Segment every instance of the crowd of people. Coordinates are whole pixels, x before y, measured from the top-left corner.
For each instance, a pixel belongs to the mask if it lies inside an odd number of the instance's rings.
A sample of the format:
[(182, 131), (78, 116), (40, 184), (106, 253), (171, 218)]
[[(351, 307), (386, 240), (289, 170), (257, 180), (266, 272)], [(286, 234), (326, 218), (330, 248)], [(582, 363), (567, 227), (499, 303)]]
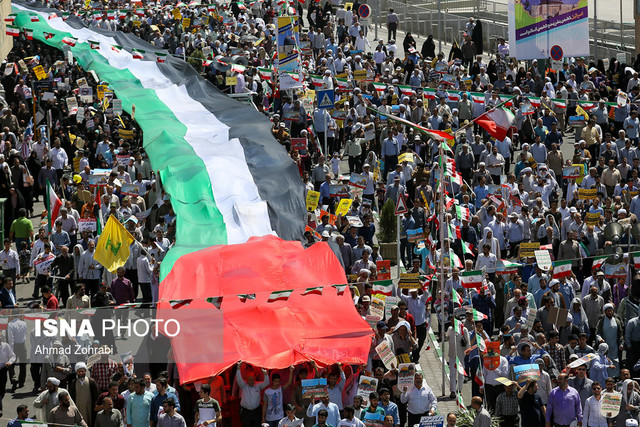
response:
[[(481, 22), (469, 20), (461, 45), (437, 54), (432, 36), (421, 47), (409, 32), (400, 47), (394, 41), (402, 24), (392, 9), (387, 16), (388, 40), (371, 40), (371, 29), (359, 24), (358, 1), (347, 11), (328, 2), (289, 5), (258, 1), (250, 4), (157, 6), (110, 10), (86, 10), (83, 4), (51, 4), (65, 13), (77, 14), (89, 26), (130, 33), (185, 60), (221, 90), (229, 91), (225, 77), (237, 77), (230, 91), (247, 94), (273, 123), (273, 135), (298, 167), (305, 196), (317, 190), (320, 206), (309, 209), (305, 246), (329, 241), (349, 278), (355, 307), (374, 329), (368, 361), (364, 366), (307, 364), (270, 372), (241, 362), (217, 376), (182, 385), (175, 364), (150, 366), (149, 372), (133, 374), (120, 362), (106, 356), (92, 365), (66, 357), (38, 358), (27, 350), (34, 347), (20, 310), (9, 319), (0, 354), (0, 411), (8, 380), (12, 393), (24, 387), (28, 368), (35, 387), (33, 405), (19, 405), (13, 427), (33, 418), (57, 425), (157, 427), (193, 425), (294, 426), (382, 425), (396, 427), (419, 425), (421, 417), (442, 413), (448, 426), (456, 426), (457, 414), (445, 411), (421, 372), (440, 368), (419, 365), (412, 386), (398, 387), (398, 368), (387, 366), (376, 349), (383, 342), (403, 361), (419, 364), (431, 328), (443, 333), (451, 399), (461, 404), (461, 390), (471, 388), (470, 410), (476, 426), (489, 426), (496, 417), (503, 426), (565, 426), (575, 422), (592, 427), (637, 425), (640, 408), (640, 386), (633, 379), (640, 369), (640, 277), (636, 272), (636, 235), (632, 232), (640, 214), (640, 165), (638, 105), (640, 63), (623, 64), (616, 60), (578, 58), (565, 61), (562, 70), (545, 69), (536, 60), (526, 65), (509, 58), (508, 44), (501, 39), (492, 60), (485, 62)], [(99, 97), (98, 85), (108, 85), (57, 50), (20, 34), (1, 69), (6, 105), (0, 117), (2, 147), (0, 197), (7, 198), (0, 301), (3, 309), (103, 309), (138, 302), (152, 304), (158, 301), (159, 265), (175, 240), (176, 216), (146, 156), (134, 112), (119, 114)], [(395, 207), (402, 196), (409, 208), (401, 220), (399, 264), (422, 278), (421, 286), (412, 290), (381, 280), (382, 250), (379, 235), (385, 206)], [(274, 61), (276, 17), (289, 13), (300, 15), (300, 63), (304, 80), (300, 89), (279, 90)], [(93, 258), (99, 228), (113, 214), (135, 237), (128, 262), (113, 275)], [(495, 109), (507, 109), (514, 118), (506, 135), (499, 138), (479, 120)], [(58, 218), (49, 224), (47, 212), (34, 212), (34, 203), (46, 199), (49, 185), (63, 202)], [(379, 292), (398, 297), (387, 318), (371, 320), (371, 305)], [(327, 115), (309, 95), (314, 90), (335, 90), (336, 105)], [(327, 378), (326, 394), (318, 398), (304, 394), (303, 379)], [(620, 392), (619, 414), (605, 417), (600, 409), (603, 395)], [(517, 367), (538, 364), (537, 379), (520, 380)], [(358, 387), (362, 376), (378, 379), (375, 392), (362, 394)], [(22, 281), (33, 288), (32, 298), (19, 302), (14, 289)], [(532, 253), (531, 247), (548, 252), (554, 269)], [(91, 87), (93, 95), (68, 103), (84, 87)], [(491, 355), (482, 347), (498, 340), (499, 356)], [(342, 199), (353, 199), (346, 213), (335, 214)], [(48, 76), (37, 80), (34, 68), (42, 65)], [(125, 184), (135, 184), (138, 192), (123, 194)], [(466, 279), (479, 271), (480, 280), (471, 284)], [(36, 231), (31, 223), (34, 216), (43, 220)]]

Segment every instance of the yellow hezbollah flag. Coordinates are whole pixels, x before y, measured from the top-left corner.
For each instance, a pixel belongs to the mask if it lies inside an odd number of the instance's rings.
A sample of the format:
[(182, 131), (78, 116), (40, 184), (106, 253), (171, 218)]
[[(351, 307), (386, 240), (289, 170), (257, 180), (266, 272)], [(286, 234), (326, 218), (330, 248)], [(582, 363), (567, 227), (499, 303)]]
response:
[(130, 254), (129, 246), (135, 239), (115, 217), (111, 215), (108, 220), (101, 235), (97, 243), (94, 258), (97, 261), (111, 272), (115, 272), (117, 269), (125, 264)]
[(581, 115), (583, 116), (585, 120), (589, 120), (589, 116), (585, 110), (579, 105), (577, 105), (576, 108), (576, 114)]

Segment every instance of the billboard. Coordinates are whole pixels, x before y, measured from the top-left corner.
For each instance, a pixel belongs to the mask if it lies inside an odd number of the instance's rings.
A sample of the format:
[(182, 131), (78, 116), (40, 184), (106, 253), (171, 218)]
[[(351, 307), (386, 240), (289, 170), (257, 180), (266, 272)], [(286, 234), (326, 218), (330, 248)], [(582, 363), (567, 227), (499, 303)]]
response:
[(549, 58), (551, 49), (555, 46), (559, 46), (562, 50), (564, 57), (589, 56), (588, 0), (509, 0), (509, 41), (510, 55), (520, 60)]
[(302, 87), (301, 69), (300, 62), (300, 31), (299, 18), (296, 16), (281, 16), (277, 18), (277, 62), (280, 90)]

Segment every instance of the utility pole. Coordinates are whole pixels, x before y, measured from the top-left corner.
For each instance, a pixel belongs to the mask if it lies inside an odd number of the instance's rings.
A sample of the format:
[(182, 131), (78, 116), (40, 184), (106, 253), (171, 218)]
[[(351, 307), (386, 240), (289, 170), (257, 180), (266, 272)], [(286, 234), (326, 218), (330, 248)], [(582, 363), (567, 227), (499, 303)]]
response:
[(438, 53), (442, 52), (442, 34), (443, 36), (442, 27), (441, 4), (441, 0), (438, 0), (438, 4), (437, 2), (438, 8), (438, 36), (439, 48)]
[(593, 14), (594, 24), (593, 22), (594, 28), (594, 57), (598, 58), (598, 36), (597, 15), (597, 0), (594, 0), (594, 9)]
[(640, 54), (640, 0), (636, 0), (635, 3), (634, 7), (635, 29), (635, 55)]

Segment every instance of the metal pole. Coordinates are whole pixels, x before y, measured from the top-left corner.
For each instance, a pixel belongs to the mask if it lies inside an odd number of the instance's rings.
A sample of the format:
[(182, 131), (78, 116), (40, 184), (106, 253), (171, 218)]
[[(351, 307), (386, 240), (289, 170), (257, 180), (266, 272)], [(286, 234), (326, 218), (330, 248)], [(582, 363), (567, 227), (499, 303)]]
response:
[(325, 158), (330, 158), (328, 157), (329, 155), (327, 149), (327, 141), (328, 125), (327, 110), (323, 108), (323, 115), (325, 128), (324, 135), (324, 150)]
[[(438, 31), (439, 51), (438, 53), (442, 52), (442, 26), (441, 5), (441, 0), (438, 0), (437, 7), (438, 5)], [(443, 370), (443, 374), (444, 376), (444, 372)]]
[(594, 0), (594, 55), (597, 59), (598, 57), (598, 38), (597, 19), (597, 0)]
[[(444, 307), (445, 309), (444, 287), (445, 283), (444, 278), (444, 241), (445, 237), (444, 228), (444, 222), (445, 218), (444, 213), (444, 202), (445, 198), (444, 183), (444, 169), (446, 166), (444, 159), (443, 160), (444, 152), (441, 141), (439, 144), (440, 168), (439, 172), (440, 178), (440, 183), (439, 188), (443, 191), (440, 191), (439, 219), (440, 227), (440, 234), (439, 238), (441, 247), (441, 252), (440, 261), (441, 261), (439, 278), (441, 295), (440, 294), (442, 323), (441, 330), (441, 341), (444, 347), (445, 333), (444, 329), (445, 321), (445, 316)], [(442, 392), (445, 396), (446, 384), (445, 366), (443, 362), (442, 367)], [(440, 5), (440, 0), (438, 2)], [(457, 375), (457, 370), (455, 374)]]
[(623, 13), (623, 7), (622, 0), (620, 0), (620, 30), (621, 42), (622, 50), (625, 50), (624, 33)]
[[(401, 221), (400, 219), (403, 214), (399, 214), (401, 215), (396, 215), (397, 223), (397, 260), (398, 278), (400, 277), (401, 273), (401, 266), (400, 268), (401, 260), (400, 235), (401, 233)], [(398, 198), (403, 196), (399, 193), (398, 191)]]
[[(373, 13), (373, 10), (372, 12), (372, 17), (374, 25), (375, 31), (375, 39), (378, 40), (379, 40), (378, 35), (378, 22), (377, 13)], [(379, 1), (381, 0), (376, 0), (375, 3), (376, 5), (376, 9), (374, 10), (380, 10), (379, 5)]]

